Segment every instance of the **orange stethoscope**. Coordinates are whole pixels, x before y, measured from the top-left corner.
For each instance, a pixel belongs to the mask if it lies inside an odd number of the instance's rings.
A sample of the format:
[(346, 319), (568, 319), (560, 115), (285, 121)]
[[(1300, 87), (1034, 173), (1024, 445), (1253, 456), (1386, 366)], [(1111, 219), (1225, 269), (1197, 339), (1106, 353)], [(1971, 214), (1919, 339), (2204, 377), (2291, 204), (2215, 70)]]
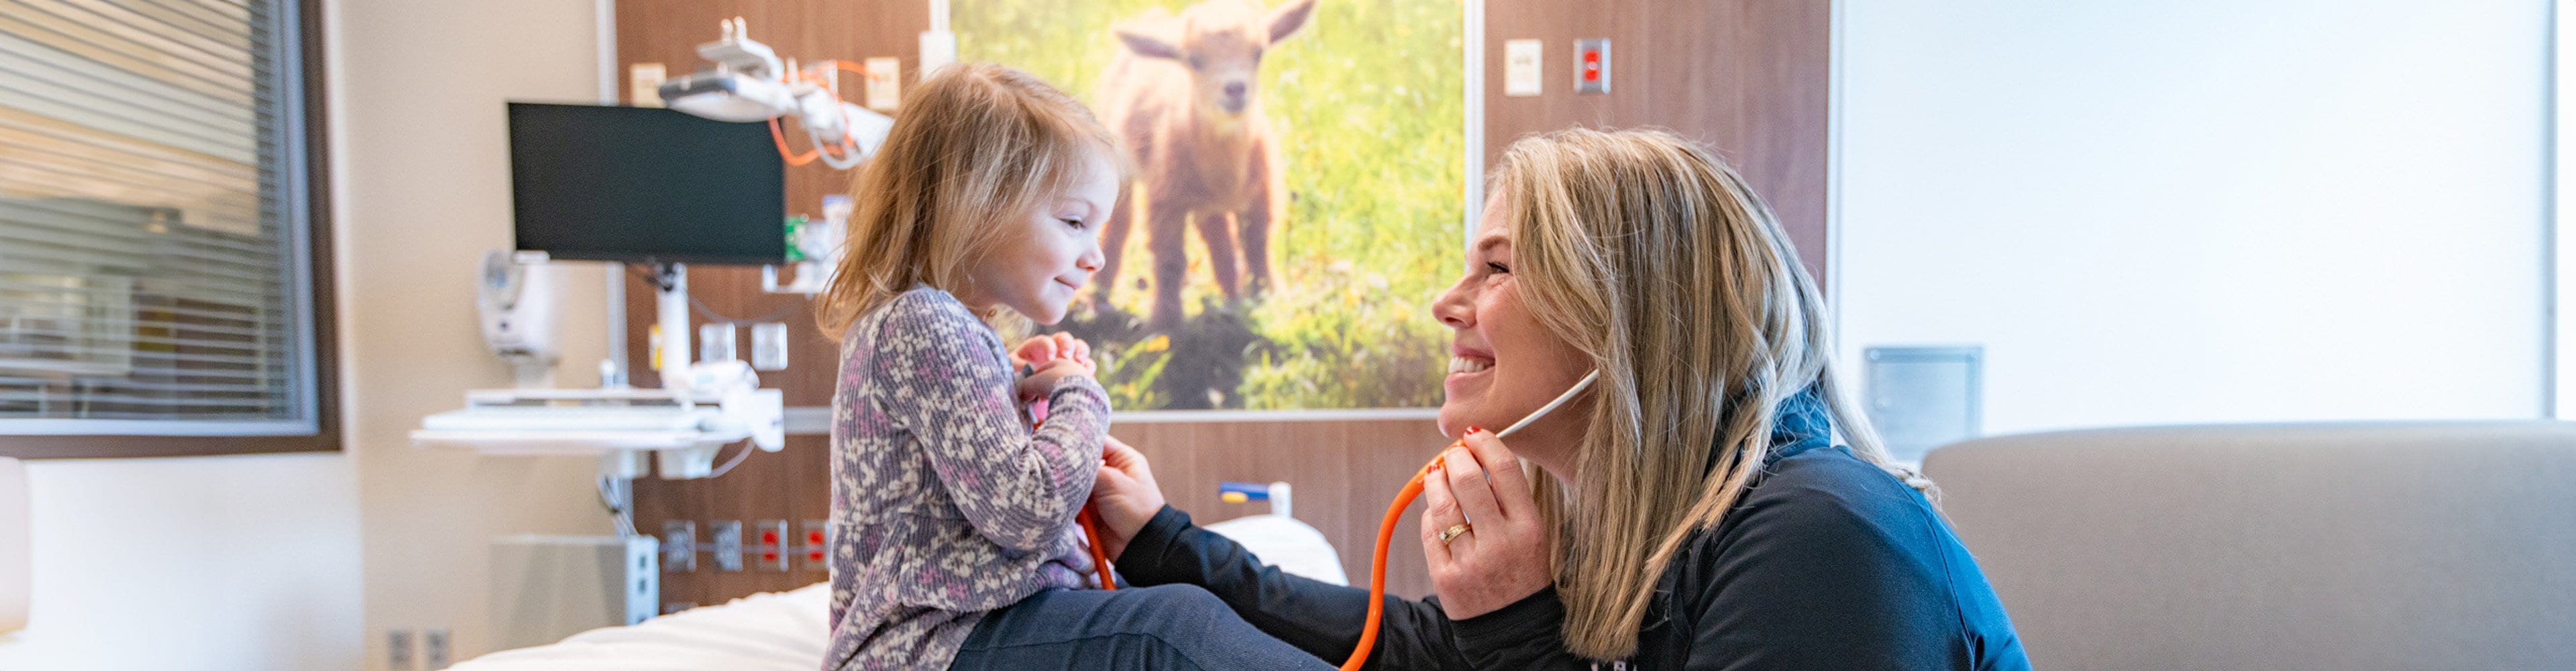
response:
[[(1383, 517), (1377, 536), (1372, 562), (1369, 603), (1362, 631), (1351, 657), (1339, 667), (1343, 671), (1356, 671), (1363, 666), (1376, 641), (1384, 609), (1386, 561), (1394, 530), (1403, 513), (1422, 494), (1424, 478), (1443, 471), (1445, 463), (1436, 457), (1414, 474), (1401, 489)], [(1095, 568), (1095, 575), (1104, 590), (1115, 590), (1114, 582), (1109, 578), (1110, 567), (1097, 530), (1096, 510), (1087, 503), (1077, 518), (1086, 536)], [(1498, 439), (1509, 437), (1562, 406), (1597, 381), (1598, 370), (1590, 373), (1550, 402), (1495, 435)], [(1453, 443), (1452, 448), (1465, 446), (1462, 439)]]

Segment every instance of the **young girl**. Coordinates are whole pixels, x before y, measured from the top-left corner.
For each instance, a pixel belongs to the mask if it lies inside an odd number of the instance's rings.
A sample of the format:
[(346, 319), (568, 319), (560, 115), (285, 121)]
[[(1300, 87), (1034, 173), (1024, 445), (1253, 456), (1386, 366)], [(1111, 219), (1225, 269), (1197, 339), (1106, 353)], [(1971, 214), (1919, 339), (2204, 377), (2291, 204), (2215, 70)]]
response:
[[(1040, 323), (1056, 323), (1103, 260), (1093, 229), (1111, 216), (1126, 175), (1111, 135), (1079, 103), (1025, 73), (992, 65), (960, 64), (919, 85), (907, 99), (886, 142), (852, 183), (857, 209), (836, 275), (817, 307), (818, 324), (842, 338), (842, 365), (834, 402), (830, 641), (826, 670), (985, 668), (1270, 668), (1321, 661), (1259, 633), (1200, 587), (1170, 586), (1109, 591), (1083, 589), (1093, 568), (1074, 519), (1088, 498), (1102, 458), (1110, 409), (1082, 344), (1069, 338), (1035, 338), (1008, 355), (988, 322), (1012, 312)], [(1025, 404), (1046, 400), (1048, 416), (1032, 431)]]

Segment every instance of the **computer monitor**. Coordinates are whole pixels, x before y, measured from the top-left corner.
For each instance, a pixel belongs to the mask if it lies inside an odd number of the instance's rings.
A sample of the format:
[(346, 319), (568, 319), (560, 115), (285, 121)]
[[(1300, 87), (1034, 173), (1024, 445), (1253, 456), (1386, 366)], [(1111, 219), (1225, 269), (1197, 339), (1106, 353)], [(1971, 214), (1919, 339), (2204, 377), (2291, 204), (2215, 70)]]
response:
[(511, 102), (508, 109), (517, 250), (542, 251), (554, 259), (761, 265), (785, 262), (784, 167), (765, 124), (719, 122), (659, 108)]

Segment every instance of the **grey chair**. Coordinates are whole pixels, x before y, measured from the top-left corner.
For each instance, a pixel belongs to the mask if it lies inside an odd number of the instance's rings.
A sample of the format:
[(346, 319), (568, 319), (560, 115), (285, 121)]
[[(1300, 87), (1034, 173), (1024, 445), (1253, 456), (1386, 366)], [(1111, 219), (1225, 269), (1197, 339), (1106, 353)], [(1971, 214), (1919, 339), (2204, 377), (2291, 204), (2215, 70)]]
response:
[(1994, 585), (2037, 668), (2061, 670), (2576, 669), (2576, 423), (2526, 421), (2284, 424), (2084, 430), (1979, 439), (1939, 448), (1926, 456), (1925, 471), (1946, 493), (1942, 509)]

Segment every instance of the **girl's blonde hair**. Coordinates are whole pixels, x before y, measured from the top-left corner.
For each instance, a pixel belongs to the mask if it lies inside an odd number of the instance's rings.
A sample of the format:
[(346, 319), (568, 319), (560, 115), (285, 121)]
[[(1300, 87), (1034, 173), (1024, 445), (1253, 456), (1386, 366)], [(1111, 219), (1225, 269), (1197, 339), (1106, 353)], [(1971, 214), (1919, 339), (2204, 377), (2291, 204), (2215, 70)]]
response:
[(834, 277), (815, 305), (815, 317), (821, 332), (838, 340), (860, 316), (918, 285), (955, 293), (965, 287), (971, 264), (1000, 238), (1004, 222), (1033, 213), (1049, 196), (1066, 192), (1080, 179), (1091, 151), (1110, 158), (1123, 186), (1128, 171), (1112, 135), (1076, 100), (1028, 73), (992, 64), (964, 63), (947, 67), (909, 92), (885, 142), (853, 178), (850, 190), (856, 205)]
[(1526, 138), (1509, 146), (1492, 179), (1512, 233), (1515, 284), (1541, 325), (1586, 353), (1600, 373), (1572, 481), (1533, 476), (1537, 498), (1555, 537), (1555, 584), (1566, 607), (1564, 631), (1569, 651), (1594, 659), (1622, 659), (1633, 653), (1660, 575), (1693, 532), (1712, 527), (1739, 501), (1766, 462), (1776, 409), (1785, 398), (1812, 388), (1825, 401), (1833, 424), (1854, 454), (1929, 494), (1930, 483), (1890, 460), (1866, 419), (1837, 388), (1823, 303), (1771, 212), (1734, 171), (1706, 150), (1670, 132), (1647, 130), (1608, 132), (1577, 129)]

